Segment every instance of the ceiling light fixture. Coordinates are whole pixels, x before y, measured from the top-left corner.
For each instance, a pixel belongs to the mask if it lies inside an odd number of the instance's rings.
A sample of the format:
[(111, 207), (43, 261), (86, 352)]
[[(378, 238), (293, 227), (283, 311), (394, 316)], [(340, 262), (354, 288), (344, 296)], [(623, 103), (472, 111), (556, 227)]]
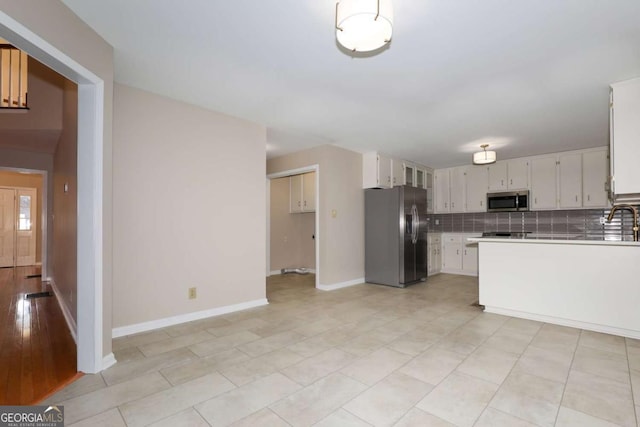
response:
[(348, 50), (355, 52), (368, 52), (381, 48), (390, 42), (392, 34), (393, 18), (391, 0), (340, 0), (336, 5), (336, 19), (335, 24), (337, 41)]
[(495, 151), (488, 151), (486, 150), (489, 144), (483, 144), (479, 147), (481, 147), (483, 151), (475, 152), (473, 155), (473, 164), (480, 165), (495, 163), (497, 158)]

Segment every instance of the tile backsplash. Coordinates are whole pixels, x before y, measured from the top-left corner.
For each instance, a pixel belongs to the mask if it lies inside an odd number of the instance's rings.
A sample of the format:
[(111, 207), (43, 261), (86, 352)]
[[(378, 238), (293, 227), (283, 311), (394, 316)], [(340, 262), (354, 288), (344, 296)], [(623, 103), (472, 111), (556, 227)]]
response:
[(577, 239), (610, 240), (633, 240), (633, 233), (632, 229), (633, 217), (630, 211), (618, 211), (611, 223), (600, 224), (600, 218), (605, 217), (609, 214), (609, 209), (583, 209), (579, 210), (562, 210), (518, 212), (437, 214), (429, 215), (429, 232), (455, 232), (478, 233), (493, 231), (528, 232), (539, 234), (550, 234), (571, 236)]

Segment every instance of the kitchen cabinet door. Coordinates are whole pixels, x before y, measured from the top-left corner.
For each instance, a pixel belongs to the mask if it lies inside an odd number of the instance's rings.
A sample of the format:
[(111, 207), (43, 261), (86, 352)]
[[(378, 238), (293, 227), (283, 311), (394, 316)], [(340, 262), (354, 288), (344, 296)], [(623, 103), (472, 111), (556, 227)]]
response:
[(440, 169), (435, 171), (435, 213), (444, 213), (449, 212), (450, 208), (450, 200), (449, 169)]
[(559, 186), (559, 202), (560, 208), (575, 208), (582, 207), (582, 154), (579, 153), (575, 154), (565, 154), (559, 156), (558, 172)]
[(532, 198), (531, 208), (535, 210), (548, 209), (555, 209), (557, 205), (557, 159), (555, 155), (552, 157), (535, 158), (530, 160), (531, 168), (531, 200)]
[(298, 213), (302, 212), (302, 194), (303, 188), (302, 175), (295, 175), (290, 177), (290, 213)]
[(441, 249), (441, 235), (438, 233), (432, 233), (428, 235), (428, 275), (431, 275), (439, 273), (441, 269), (441, 257), (440, 253)]
[(426, 188), (425, 185), (425, 170), (420, 168), (416, 167), (415, 172), (415, 186), (418, 188), (422, 188), (422, 189)]
[(453, 235), (443, 234), (442, 239), (442, 269), (446, 271), (462, 271), (462, 239), (460, 235)]
[(465, 175), (466, 167), (457, 167), (449, 169), (450, 183), (450, 212), (465, 212)]
[(501, 161), (490, 165), (488, 165), (488, 181), (489, 191), (503, 191), (507, 189), (507, 161)]
[(416, 179), (415, 175), (416, 169), (414, 165), (405, 162), (403, 165), (404, 171), (404, 185), (410, 186), (412, 187), (416, 187)]
[(374, 152), (371, 152), (363, 154), (363, 188), (392, 188), (391, 165), (391, 159), (388, 157)]
[(310, 172), (302, 175), (302, 212), (315, 212), (316, 206), (316, 172)]
[(476, 276), (478, 273), (478, 248), (477, 244), (471, 244), (463, 242), (462, 247), (462, 269), (464, 274)]
[(511, 190), (528, 189), (529, 187), (529, 159), (514, 159), (507, 161), (507, 188)]
[(315, 189), (315, 171), (303, 174), (295, 175), (290, 177), (290, 213), (315, 212), (315, 207), (316, 192)]
[(391, 176), (392, 182), (392, 186), (397, 186), (404, 185), (404, 162), (396, 159), (392, 159), (391, 166), (392, 164)]
[(640, 78), (611, 84), (610, 115), (610, 138), (611, 160), (612, 189), (618, 202), (625, 202), (638, 203), (638, 194), (640, 194), (640, 169), (637, 164), (640, 157)]
[(427, 170), (425, 173), (425, 184), (427, 192), (427, 213), (431, 214), (434, 213), (434, 177), (432, 171)]
[(598, 151), (587, 152), (583, 154), (583, 207), (608, 207), (608, 195), (606, 189), (606, 185), (608, 177), (608, 162), (606, 149)]
[(465, 177), (466, 183), (465, 185), (466, 189), (466, 212), (482, 212), (486, 211), (486, 198), (488, 187), (488, 168), (485, 166), (470, 166), (467, 168)]

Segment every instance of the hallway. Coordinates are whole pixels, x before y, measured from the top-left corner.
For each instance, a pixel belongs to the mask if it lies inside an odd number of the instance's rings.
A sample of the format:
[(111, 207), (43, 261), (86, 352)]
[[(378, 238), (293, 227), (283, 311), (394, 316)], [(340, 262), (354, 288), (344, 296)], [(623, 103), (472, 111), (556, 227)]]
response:
[(40, 267), (32, 267), (0, 268), (0, 350), (0, 405), (27, 405), (37, 403), (56, 390), (67, 384), (77, 376), (76, 365), (76, 346), (55, 297), (26, 298), (26, 294), (52, 290), (49, 286), (43, 289), (40, 277), (29, 278), (26, 276), (40, 274)]

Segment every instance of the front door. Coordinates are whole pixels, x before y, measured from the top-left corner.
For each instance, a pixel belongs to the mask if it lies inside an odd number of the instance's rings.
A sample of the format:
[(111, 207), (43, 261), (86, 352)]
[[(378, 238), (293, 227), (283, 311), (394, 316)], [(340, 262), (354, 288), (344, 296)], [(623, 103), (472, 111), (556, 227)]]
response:
[(14, 267), (14, 236), (15, 224), (15, 190), (9, 189), (0, 189), (0, 267)]
[(35, 189), (28, 189), (20, 188), (16, 190), (16, 211), (17, 219), (16, 242), (16, 266), (29, 266), (36, 264), (36, 223), (37, 219), (36, 210), (36, 205), (37, 201)]

